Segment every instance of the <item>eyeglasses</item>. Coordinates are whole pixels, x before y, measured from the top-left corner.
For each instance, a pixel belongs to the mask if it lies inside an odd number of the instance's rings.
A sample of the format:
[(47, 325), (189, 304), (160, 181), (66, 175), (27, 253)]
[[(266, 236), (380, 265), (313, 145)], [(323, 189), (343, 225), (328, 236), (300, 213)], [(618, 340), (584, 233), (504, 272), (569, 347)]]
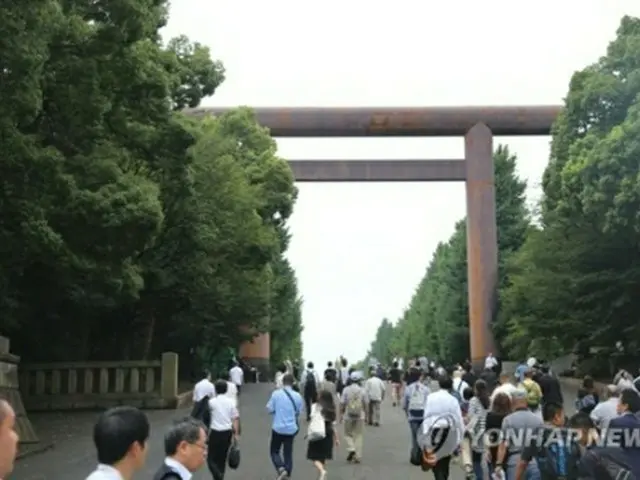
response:
[(208, 449), (208, 444), (191, 443), (190, 445), (197, 447), (202, 450), (205, 451), (209, 450)]

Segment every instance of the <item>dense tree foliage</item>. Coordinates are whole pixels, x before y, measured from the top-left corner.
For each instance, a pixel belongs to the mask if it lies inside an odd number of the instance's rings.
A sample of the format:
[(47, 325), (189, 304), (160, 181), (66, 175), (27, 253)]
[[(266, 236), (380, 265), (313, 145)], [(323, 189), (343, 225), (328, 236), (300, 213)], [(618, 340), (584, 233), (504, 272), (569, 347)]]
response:
[(27, 0), (0, 6), (1, 29), (0, 42), (0, 131), (2, 188), (0, 192), (0, 313), (2, 333), (11, 337), (15, 351), (27, 360), (62, 360), (148, 358), (170, 348), (189, 360), (197, 350), (215, 352), (234, 347), (250, 332), (275, 330), (277, 355), (300, 352), (300, 302), (294, 272), (283, 257), (289, 240), (285, 226), (297, 197), (292, 174), (286, 162), (276, 156), (276, 146), (266, 130), (257, 125), (251, 110), (241, 109), (199, 123), (179, 112), (184, 108), (197, 106), (204, 97), (213, 94), (224, 78), (223, 65), (211, 59), (209, 49), (182, 36), (164, 44), (158, 32), (167, 22), (166, 0), (130, 0), (90, 3), (73, 0)]
[[(502, 148), (495, 155), (500, 267), (499, 308), (494, 326), (504, 354), (518, 359), (530, 354), (551, 357), (574, 351), (587, 358), (594, 346), (607, 355), (619, 341), (627, 352), (637, 352), (640, 342), (640, 325), (636, 316), (640, 308), (640, 252), (638, 240), (640, 236), (640, 30), (640, 19), (625, 16), (605, 56), (572, 77), (563, 111), (554, 125), (550, 160), (544, 174), (540, 221), (531, 226), (524, 204), (524, 184), (515, 178), (513, 170), (514, 159)], [(392, 351), (402, 355), (427, 354), (446, 360), (461, 361), (468, 351), (466, 274), (464, 222), (459, 222), (449, 242), (440, 244), (407, 310), (394, 327), (394, 335), (389, 347), (374, 341), (371, 351)]]

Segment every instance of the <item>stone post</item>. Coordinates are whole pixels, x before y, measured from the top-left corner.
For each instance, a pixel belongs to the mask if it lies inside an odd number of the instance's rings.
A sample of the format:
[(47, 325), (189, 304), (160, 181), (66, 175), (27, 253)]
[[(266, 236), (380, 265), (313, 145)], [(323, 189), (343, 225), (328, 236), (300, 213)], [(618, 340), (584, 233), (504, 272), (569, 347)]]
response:
[(164, 352), (161, 357), (162, 366), (161, 367), (161, 395), (164, 401), (169, 403), (169, 405), (173, 405), (173, 403), (177, 402), (178, 390), (178, 354), (171, 352)]
[(20, 444), (38, 444), (39, 440), (25, 410), (20, 393), (18, 375), (18, 366), (20, 359), (18, 356), (10, 354), (10, 340), (6, 337), (0, 336), (0, 395), (10, 403), (16, 414), (16, 430), (20, 438)]

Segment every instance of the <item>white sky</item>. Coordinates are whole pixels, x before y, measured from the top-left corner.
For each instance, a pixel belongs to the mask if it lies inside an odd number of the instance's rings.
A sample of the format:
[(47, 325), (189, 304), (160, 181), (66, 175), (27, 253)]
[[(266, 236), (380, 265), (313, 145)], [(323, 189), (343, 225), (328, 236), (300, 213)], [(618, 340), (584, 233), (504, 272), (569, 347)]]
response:
[[(567, 92), (570, 75), (603, 55), (623, 14), (640, 15), (639, 0), (542, 0), (521, 3), (513, 0), (429, 2), (424, 0), (370, 1), (228, 0), (174, 0), (166, 37), (183, 34), (210, 47), (214, 57), (224, 62), (228, 79), (205, 106), (407, 106), (557, 104)], [(290, 223), (294, 238), (288, 255), (296, 269), (304, 302), (304, 356), (320, 365), (342, 353), (354, 361), (363, 358), (383, 316), (395, 321), (407, 305), (438, 243), (450, 237), (455, 222), (465, 215), (464, 183), (392, 184), (299, 184), (299, 199)], [(278, 139), (281, 156), (292, 159), (462, 158), (463, 139), (370, 139)], [(548, 138), (502, 138), (519, 157), (519, 174), (529, 182), (528, 198), (533, 203), (539, 196), (539, 185), (548, 155)]]

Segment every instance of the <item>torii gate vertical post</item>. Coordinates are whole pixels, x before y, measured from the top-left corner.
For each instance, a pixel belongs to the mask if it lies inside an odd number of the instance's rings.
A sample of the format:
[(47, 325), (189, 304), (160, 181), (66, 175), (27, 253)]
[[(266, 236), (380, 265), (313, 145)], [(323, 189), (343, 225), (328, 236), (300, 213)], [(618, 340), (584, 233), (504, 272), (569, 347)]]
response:
[[(467, 229), (467, 253), (470, 349), (471, 359), (475, 364), (481, 363), (489, 352), (497, 353), (491, 325), (496, 312), (498, 276), (498, 255), (492, 135), (549, 135), (552, 125), (563, 107), (556, 105), (541, 106), (416, 107), (330, 108), (305, 107), (301, 108), (259, 108), (254, 110), (258, 123), (270, 129), (273, 137), (329, 138), (334, 137), (426, 137), (465, 136), (465, 160), (442, 159), (434, 160), (289, 160), (296, 179), (303, 182), (466, 181)], [(243, 345), (241, 355), (257, 364), (268, 364), (270, 334), (266, 333)], [(186, 111), (191, 116), (218, 115), (225, 113), (224, 109), (202, 108)]]
[(470, 346), (471, 359), (476, 365), (481, 364), (485, 356), (490, 352), (495, 352), (495, 343), (491, 328), (497, 303), (498, 257), (496, 210), (493, 152), (493, 136), (491, 130), (484, 123), (477, 123), (465, 134), (467, 230), (467, 256)]

